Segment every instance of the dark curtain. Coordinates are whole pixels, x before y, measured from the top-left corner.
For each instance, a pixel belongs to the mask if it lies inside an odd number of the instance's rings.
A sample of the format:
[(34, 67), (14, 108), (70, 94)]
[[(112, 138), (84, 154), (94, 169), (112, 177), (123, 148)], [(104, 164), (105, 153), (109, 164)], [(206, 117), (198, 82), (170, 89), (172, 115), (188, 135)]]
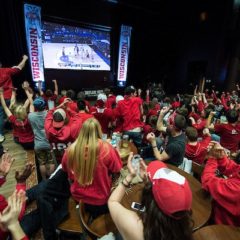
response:
[[(0, 60), (4, 67), (10, 67), (19, 63), (22, 59), (22, 55), (27, 54), (27, 46), (25, 35), (24, 15), (23, 10), (23, 0), (0, 0), (0, 34), (1, 32), (0, 41)], [(22, 95), (22, 91), (20, 89), (20, 85), (25, 78), (31, 81), (30, 68), (28, 63), (25, 68), (20, 75), (17, 76), (14, 80), (14, 86), (18, 88), (20, 91), (18, 92), (20, 97)]]

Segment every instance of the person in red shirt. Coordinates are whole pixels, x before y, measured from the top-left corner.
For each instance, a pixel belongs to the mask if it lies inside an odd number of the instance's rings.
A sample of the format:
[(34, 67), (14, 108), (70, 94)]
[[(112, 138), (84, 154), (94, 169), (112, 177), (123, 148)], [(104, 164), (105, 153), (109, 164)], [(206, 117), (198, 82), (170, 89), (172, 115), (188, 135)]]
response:
[(227, 121), (229, 123), (225, 123), (215, 124), (216, 125), (211, 124), (212, 119), (215, 114), (215, 112), (211, 112), (208, 119), (207, 124), (208, 127), (213, 130), (218, 134), (220, 135), (220, 144), (225, 148), (231, 151), (231, 152), (235, 152), (239, 149), (240, 139), (240, 125), (238, 122), (239, 115), (237, 111), (234, 109), (230, 109), (232, 110), (227, 111), (226, 115)]
[(108, 135), (109, 136), (110, 136), (110, 132), (114, 118), (113, 116), (113, 112), (111, 108), (106, 108), (105, 104), (107, 99), (106, 95), (101, 93), (102, 94), (99, 94), (97, 98), (96, 104), (95, 106), (91, 108), (90, 112), (99, 122), (101, 126), (102, 130), (103, 133)]
[(198, 133), (196, 129), (192, 127), (187, 127), (185, 132), (187, 139), (187, 143), (185, 149), (185, 157), (199, 164), (203, 164), (204, 161), (207, 154), (208, 147), (211, 140), (211, 136), (209, 132), (209, 129), (205, 128), (203, 131), (203, 139), (200, 141), (198, 141)]
[(12, 123), (13, 129), (14, 138), (15, 142), (21, 144), (24, 149), (26, 150), (33, 149), (34, 147), (34, 135), (32, 130), (31, 125), (28, 119), (27, 114), (26, 106), (22, 105), (20, 105), (15, 109), (15, 113), (14, 116), (7, 106), (4, 99), (2, 89), (0, 89), (0, 97), (2, 106), (10, 122)]
[[(240, 226), (240, 170), (240, 166), (233, 161), (228, 158), (223, 147), (219, 143), (215, 143), (209, 153), (209, 157), (204, 168), (201, 179), (202, 187), (210, 193), (213, 199), (213, 214), (214, 220), (216, 224), (223, 224), (227, 225)], [(220, 174), (216, 175), (216, 171), (220, 171)], [(219, 177), (223, 175), (226, 177)]]
[(82, 120), (82, 122), (85, 122), (87, 119), (95, 117), (93, 115), (86, 112), (86, 104), (84, 100), (79, 100), (78, 99), (77, 104), (79, 110), (78, 114)]
[(123, 135), (129, 135), (129, 138), (133, 140), (134, 144), (138, 147), (141, 145), (142, 141), (142, 128), (143, 124), (141, 120), (141, 116), (143, 113), (142, 101), (139, 97), (135, 97), (136, 89), (132, 86), (130, 86), (125, 89), (125, 93), (124, 100), (118, 102), (118, 106), (114, 109), (115, 117), (121, 117), (123, 120)]
[[(2, 64), (0, 62), (0, 88), (2, 88), (4, 92), (4, 98), (7, 105), (8, 106), (10, 105), (10, 101), (12, 93), (13, 85), (12, 80), (12, 76), (13, 76), (21, 71), (24, 67), (28, 58), (26, 55), (24, 55), (21, 61), (18, 65), (11, 68), (2, 68)], [(5, 140), (3, 132), (4, 127), (4, 123), (5, 113), (2, 106), (0, 104), (0, 142), (2, 142)]]
[(39, 80), (38, 89), (41, 97), (43, 97), (46, 103), (47, 108), (50, 110), (54, 108), (56, 103), (56, 100), (58, 96), (58, 87), (57, 80), (53, 79), (55, 80), (52, 80), (52, 81), (54, 85), (54, 91), (53, 93), (51, 89), (47, 89), (45, 92), (45, 94), (42, 90), (42, 82), (40, 81)]
[(69, 100), (67, 98), (63, 103), (56, 108), (55, 109), (49, 110), (48, 114), (46, 115), (44, 127), (45, 129), (46, 135), (52, 148), (54, 151), (58, 162), (61, 161), (64, 151), (72, 142), (74, 142), (78, 135), (81, 127), (82, 125), (82, 121), (79, 115), (71, 110), (67, 110), (67, 114), (64, 109), (66, 108), (66, 104)]
[(84, 202), (87, 210), (94, 218), (99, 215), (108, 212), (107, 202), (110, 195), (112, 184), (112, 174), (119, 173), (122, 166), (122, 162), (118, 152), (106, 141), (102, 141), (102, 133), (100, 123), (94, 118), (90, 118), (84, 122), (77, 139), (67, 150), (64, 155), (62, 161), (62, 169), (67, 172), (69, 177), (72, 182), (71, 187), (71, 193), (74, 199), (79, 202), (80, 200)]
[(105, 88), (104, 91), (105, 95), (106, 93), (107, 98), (106, 103), (106, 107), (111, 109), (115, 108), (116, 104), (116, 97), (113, 93), (111, 89), (107, 88)]

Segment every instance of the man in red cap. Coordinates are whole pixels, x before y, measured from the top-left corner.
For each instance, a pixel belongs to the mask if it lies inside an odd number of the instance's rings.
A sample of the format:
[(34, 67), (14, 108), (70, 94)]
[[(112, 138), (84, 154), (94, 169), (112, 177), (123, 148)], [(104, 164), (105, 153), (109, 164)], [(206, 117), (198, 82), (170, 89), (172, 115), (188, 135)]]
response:
[(78, 135), (81, 127), (82, 125), (82, 121), (78, 114), (78, 113), (72, 111), (68, 109), (67, 113), (64, 109), (68, 100), (69, 99), (65, 99), (63, 103), (56, 108), (52, 110), (49, 111), (46, 117), (44, 126), (47, 137), (51, 145), (57, 156), (57, 160), (61, 161), (61, 158), (63, 154), (65, 149), (73, 142), (74, 142)]

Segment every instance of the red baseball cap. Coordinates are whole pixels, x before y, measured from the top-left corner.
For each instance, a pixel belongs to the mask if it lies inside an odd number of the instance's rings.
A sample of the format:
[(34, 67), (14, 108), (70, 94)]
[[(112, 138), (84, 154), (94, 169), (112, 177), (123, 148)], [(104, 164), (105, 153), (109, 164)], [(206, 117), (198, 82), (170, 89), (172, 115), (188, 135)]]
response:
[(57, 109), (56, 109), (53, 114), (53, 120), (52, 124), (54, 128), (62, 128), (65, 122), (66, 116), (66, 112), (61, 108)]
[(152, 190), (154, 198), (159, 208), (167, 215), (174, 218), (173, 214), (180, 211), (187, 211), (191, 209), (192, 201), (192, 193), (186, 178), (175, 171), (168, 168), (163, 162), (159, 161), (153, 161), (147, 166), (147, 171), (149, 178), (152, 183)]

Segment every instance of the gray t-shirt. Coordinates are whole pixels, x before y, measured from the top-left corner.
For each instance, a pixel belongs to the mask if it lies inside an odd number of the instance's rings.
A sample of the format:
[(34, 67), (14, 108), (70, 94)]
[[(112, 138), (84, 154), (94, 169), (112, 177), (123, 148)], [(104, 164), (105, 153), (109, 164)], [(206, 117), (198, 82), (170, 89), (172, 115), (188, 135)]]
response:
[(39, 112), (35, 112), (29, 113), (28, 118), (32, 127), (34, 134), (34, 140), (35, 150), (46, 149), (51, 149), (49, 142), (46, 137), (46, 135), (44, 127), (45, 118), (47, 113), (47, 111), (41, 111)]

